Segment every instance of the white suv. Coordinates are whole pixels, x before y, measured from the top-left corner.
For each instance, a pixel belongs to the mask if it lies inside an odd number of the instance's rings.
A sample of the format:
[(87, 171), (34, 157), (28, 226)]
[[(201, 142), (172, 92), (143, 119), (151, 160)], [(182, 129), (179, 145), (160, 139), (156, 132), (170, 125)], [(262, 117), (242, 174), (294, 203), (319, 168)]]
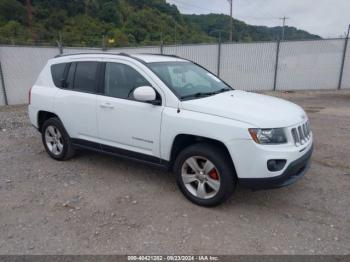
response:
[(56, 160), (65, 160), (72, 157), (76, 148), (84, 148), (137, 160), (172, 169), (176, 175), (179, 188), (188, 199), (197, 204), (205, 206), (212, 206), (220, 204), (232, 194), (237, 183), (256, 190), (286, 186), (303, 176), (308, 169), (313, 147), (313, 139), (308, 119), (302, 108), (292, 103), (276, 98), (235, 90), (214, 75), (195, 63), (174, 56), (111, 54), (84, 54), (62, 55), (48, 61), (30, 92), (29, 113), (31, 122), (41, 133), (44, 146), (48, 154)]

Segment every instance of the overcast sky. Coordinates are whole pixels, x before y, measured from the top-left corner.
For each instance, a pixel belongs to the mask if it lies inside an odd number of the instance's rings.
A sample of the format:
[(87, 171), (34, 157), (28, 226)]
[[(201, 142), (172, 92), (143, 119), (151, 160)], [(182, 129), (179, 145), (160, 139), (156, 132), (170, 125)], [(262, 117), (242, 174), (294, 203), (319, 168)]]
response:
[[(256, 25), (276, 26), (281, 24), (279, 17), (287, 16), (291, 19), (287, 19), (287, 25), (293, 26), (321, 36), (326, 38), (331, 37), (337, 37), (344, 35), (350, 22), (350, 0), (233, 0), (233, 14), (234, 18), (241, 20), (249, 24)], [(177, 6), (181, 13), (190, 14), (194, 13), (198, 14), (217, 13), (222, 13), (229, 14), (229, 5), (228, 0), (167, 0), (167, 2)]]

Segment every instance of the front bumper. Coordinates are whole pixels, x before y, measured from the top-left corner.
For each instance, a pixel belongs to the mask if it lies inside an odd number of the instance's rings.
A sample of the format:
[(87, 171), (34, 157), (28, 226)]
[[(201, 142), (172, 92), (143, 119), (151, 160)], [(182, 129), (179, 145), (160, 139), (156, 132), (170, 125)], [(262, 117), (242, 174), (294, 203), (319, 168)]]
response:
[(292, 162), (288, 166), (285, 170), (281, 175), (275, 177), (263, 178), (240, 178), (239, 181), (240, 185), (255, 190), (269, 189), (278, 188), (290, 185), (294, 183), (298, 180), (303, 177), (308, 170), (310, 166), (310, 160), (313, 150), (313, 145), (303, 156)]

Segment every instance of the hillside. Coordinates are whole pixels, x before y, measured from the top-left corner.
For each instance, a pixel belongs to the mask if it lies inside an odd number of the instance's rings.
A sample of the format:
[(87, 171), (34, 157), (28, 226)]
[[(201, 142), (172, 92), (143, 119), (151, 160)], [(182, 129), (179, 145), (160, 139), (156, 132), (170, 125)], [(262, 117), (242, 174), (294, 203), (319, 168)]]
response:
[[(229, 30), (230, 18), (228, 15), (218, 14), (209, 14), (207, 15), (184, 15), (187, 22), (188, 23), (196, 26), (198, 30), (205, 32), (208, 36), (217, 37), (219, 36), (219, 31), (221, 31), (222, 37), (225, 42), (229, 39)], [(275, 40), (279, 38), (281, 34), (281, 27), (252, 26), (238, 20), (234, 20), (234, 29), (233, 40), (241, 42), (262, 41), (271, 41)], [(285, 26), (285, 39), (289, 40), (308, 39), (321, 39), (321, 37), (314, 35), (302, 30), (293, 27)]]
[[(0, 0), (0, 44), (56, 44), (56, 40), (61, 40), (65, 46), (101, 46), (103, 37), (107, 46), (158, 45), (162, 39), (165, 44), (174, 44), (176, 34), (176, 43), (190, 43), (213, 42), (217, 41), (218, 31), (213, 31), (214, 28), (225, 31), (222, 36), (224, 41), (228, 39), (228, 16), (215, 14), (205, 15), (181, 15), (176, 6), (167, 4), (165, 0), (32, 0), (29, 6), (26, 0)], [(248, 25), (240, 21), (235, 20), (235, 30), (234, 35), (235, 41), (262, 41), (276, 39), (280, 31), (280, 27), (272, 28)], [(301, 39), (320, 38), (303, 31), (288, 27), (286, 33), (286, 39)]]

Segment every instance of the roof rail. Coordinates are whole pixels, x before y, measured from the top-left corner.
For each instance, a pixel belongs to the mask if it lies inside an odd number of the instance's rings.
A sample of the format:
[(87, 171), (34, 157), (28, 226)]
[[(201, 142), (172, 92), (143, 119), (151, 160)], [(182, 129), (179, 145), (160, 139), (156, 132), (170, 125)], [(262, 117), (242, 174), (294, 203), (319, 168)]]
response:
[[(137, 61), (143, 64), (147, 64), (145, 61), (140, 58), (134, 56), (130, 54), (122, 52), (120, 53), (114, 53), (96, 52), (79, 52), (81, 53), (62, 54), (57, 55), (53, 58), (65, 57), (69, 56), (82, 55), (116, 55), (128, 57)], [(138, 54), (149, 55), (153, 55), (169, 57), (178, 58), (185, 60), (192, 61), (187, 59), (182, 58), (176, 55), (170, 54), (165, 54), (147, 53), (140, 53)]]
[(150, 53), (140, 53), (138, 54), (148, 55), (152, 55), (163, 56), (170, 57), (179, 58), (184, 59), (176, 55), (172, 54), (164, 54)]
[(117, 55), (124, 56), (125, 56), (133, 59), (143, 64), (147, 64), (145, 61), (139, 58), (133, 56), (129, 54), (122, 52)]
[[(70, 56), (79, 55), (89, 55), (87, 54), (94, 55), (105, 54), (107, 53), (99, 52), (79, 52), (79, 53), (63, 54), (56, 55), (55, 58), (62, 57)], [(113, 53), (109, 53), (108, 54), (113, 55), (117, 55), (119, 54)]]
[(139, 58), (133, 56), (129, 54), (123, 52), (119, 53), (114, 53), (96, 52), (80, 52), (80, 53), (62, 54), (57, 55), (53, 58), (65, 57), (69, 56), (82, 55), (116, 55), (128, 57), (133, 59), (141, 63), (145, 64), (147, 63), (143, 60)]

